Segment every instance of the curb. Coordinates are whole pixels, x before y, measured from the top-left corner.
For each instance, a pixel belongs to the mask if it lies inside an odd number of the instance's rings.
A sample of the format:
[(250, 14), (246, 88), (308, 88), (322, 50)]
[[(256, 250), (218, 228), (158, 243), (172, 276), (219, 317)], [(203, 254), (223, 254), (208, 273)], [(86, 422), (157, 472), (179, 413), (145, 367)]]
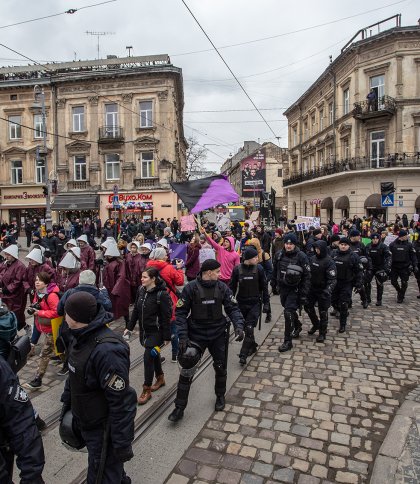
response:
[(395, 483), (398, 466), (405, 448), (409, 431), (413, 423), (416, 423), (416, 418), (420, 416), (420, 402), (410, 400), (406, 400), (401, 406), (397, 413), (385, 438), (380, 448), (374, 464), (370, 484), (387, 484)]

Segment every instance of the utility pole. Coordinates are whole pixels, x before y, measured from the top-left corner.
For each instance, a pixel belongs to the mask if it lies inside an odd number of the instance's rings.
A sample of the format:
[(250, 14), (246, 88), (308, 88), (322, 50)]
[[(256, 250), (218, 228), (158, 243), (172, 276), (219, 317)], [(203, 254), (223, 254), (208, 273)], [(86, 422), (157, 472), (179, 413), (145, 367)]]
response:
[(99, 61), (100, 57), (100, 37), (102, 36), (111, 35), (115, 35), (115, 32), (101, 32), (89, 31), (84, 32), (88, 35), (96, 36), (97, 38), (97, 58)]
[(42, 149), (39, 150), (39, 154), (44, 160), (44, 164), (46, 183), (46, 204), (45, 227), (47, 230), (52, 228), (51, 207), (51, 180), (49, 179), (48, 162), (48, 152), (46, 138), (46, 118), (45, 97), (44, 88), (38, 85), (34, 85), (34, 106), (39, 108), (41, 108), (42, 124), (43, 144)]

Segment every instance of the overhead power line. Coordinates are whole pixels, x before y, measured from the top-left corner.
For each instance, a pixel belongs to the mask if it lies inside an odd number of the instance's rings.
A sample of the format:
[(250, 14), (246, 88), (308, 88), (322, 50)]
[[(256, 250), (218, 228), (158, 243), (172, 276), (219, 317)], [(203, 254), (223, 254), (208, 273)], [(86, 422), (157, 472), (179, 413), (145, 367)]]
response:
[(257, 112), (258, 112), (260, 116), (274, 136), (276, 136), (276, 134), (267, 121), (264, 116), (258, 108), (243, 86), (219, 51), (207, 33), (184, 0), (181, 0), (182, 2), (189, 12), (212, 46), (223, 62), (242, 90), (254, 107)]

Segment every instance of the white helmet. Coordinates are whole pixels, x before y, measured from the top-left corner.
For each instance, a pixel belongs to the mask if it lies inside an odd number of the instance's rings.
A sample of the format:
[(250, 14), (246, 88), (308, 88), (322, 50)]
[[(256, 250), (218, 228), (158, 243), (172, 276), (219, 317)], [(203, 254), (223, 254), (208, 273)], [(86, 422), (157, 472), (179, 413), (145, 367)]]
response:
[(3, 250), (2, 252), (10, 255), (16, 259), (18, 259), (19, 255), (18, 254), (18, 246), (15, 244), (13, 244), (4, 249)]
[(68, 251), (65, 255), (62, 260), (59, 264), (59, 267), (61, 267), (69, 269), (75, 269), (77, 266), (77, 262), (78, 262), (75, 256), (72, 251)]
[(112, 244), (116, 244), (116, 242), (114, 238), (112, 237), (107, 237), (107, 238), (102, 244), (101, 242), (101, 247), (108, 248), (109, 245)]
[(69, 253), (70, 251), (76, 258), (80, 260), (81, 256), (81, 249), (78, 247), (73, 247), (69, 249)]
[(31, 250), (25, 258), (28, 259), (32, 260), (38, 263), (38, 264), (42, 264), (43, 262), (43, 254), (41, 250), (42, 249), (35, 248)]
[(81, 235), (81, 236), (77, 238), (77, 241), (82, 242), (86, 242), (84, 243), (88, 244), (88, 239), (86, 234), (85, 234)]
[(65, 243), (67, 244), (64, 244), (64, 246), (65, 250), (69, 250), (70, 249), (69, 245), (71, 245), (75, 247), (77, 247), (77, 243), (75, 239), (70, 239), (70, 240)]
[(121, 254), (116, 243), (112, 244), (110, 244), (107, 248), (104, 255), (106, 256), (115, 257), (120, 257), (121, 255)]
[(160, 245), (165, 248), (168, 249), (168, 243), (166, 239), (164, 238), (161, 239), (157, 241), (157, 244)]

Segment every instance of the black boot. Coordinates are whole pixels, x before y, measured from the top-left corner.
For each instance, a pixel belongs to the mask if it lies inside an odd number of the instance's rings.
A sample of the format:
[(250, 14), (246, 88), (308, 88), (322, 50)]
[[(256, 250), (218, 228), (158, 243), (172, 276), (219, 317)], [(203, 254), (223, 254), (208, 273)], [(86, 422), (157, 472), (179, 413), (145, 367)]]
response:
[(376, 303), (376, 306), (382, 306), (382, 300), (380, 299), (378, 299)]
[(293, 326), (292, 337), (294, 339), (298, 339), (300, 334), (302, 330), (302, 324), (298, 318), (297, 314), (294, 314)]
[(269, 312), (266, 314), (265, 323), (270, 323), (272, 319), (272, 315), (271, 312)]
[(279, 346), (278, 351), (281, 352), (285, 352), (291, 350), (293, 347), (292, 341), (288, 340), (285, 340), (281, 346)]
[(215, 411), (220, 411), (224, 410), (225, 406), (225, 396), (223, 395), (217, 395), (216, 398), (215, 407)]
[(312, 325), (312, 326), (308, 331), (308, 335), (313, 335), (319, 328), (320, 323), (315, 311), (315, 309), (313, 306), (305, 305), (305, 310), (307, 313), (311, 321)]
[(316, 342), (321, 343), (325, 342), (328, 325), (328, 311), (320, 311), (320, 317), (319, 334), (317, 338), (316, 337)]
[(239, 362), (241, 366), (245, 366), (247, 362), (246, 357), (246, 356), (240, 354), (239, 357)]
[(340, 323), (339, 332), (340, 333), (344, 333), (346, 330), (346, 324), (344, 323)]
[(183, 418), (184, 414), (184, 410), (179, 407), (175, 407), (175, 408), (172, 413), (168, 416), (168, 420), (173, 422), (177, 422)]
[(348, 314), (348, 303), (344, 302), (343, 301), (340, 305), (340, 322), (339, 333), (344, 333), (346, 329), (346, 326)]
[(404, 299), (404, 295), (403, 295), (402, 291), (399, 291), (397, 295), (397, 303), (403, 303)]

